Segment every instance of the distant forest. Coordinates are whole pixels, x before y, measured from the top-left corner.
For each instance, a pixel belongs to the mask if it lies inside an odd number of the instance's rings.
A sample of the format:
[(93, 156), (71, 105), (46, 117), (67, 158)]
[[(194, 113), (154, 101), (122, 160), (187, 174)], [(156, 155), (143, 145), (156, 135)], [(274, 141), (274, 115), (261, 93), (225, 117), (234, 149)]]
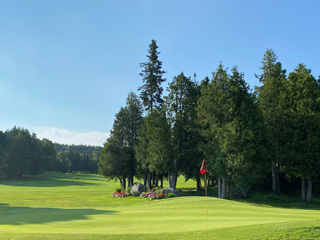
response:
[(58, 171), (66, 173), (73, 173), (77, 172), (90, 173), (97, 173), (98, 169), (97, 164), (98, 164), (102, 147), (79, 145), (69, 145), (54, 143), (47, 139), (39, 139), (35, 133), (31, 133), (26, 129), (14, 127), (13, 129), (4, 132), (0, 131), (0, 179), (5, 179), (20, 178), (24, 175), (32, 174), (33, 175), (48, 171)]
[(271, 191), (276, 194), (290, 193), (301, 194), (302, 201), (311, 202), (312, 194), (319, 192), (320, 155), (320, 80), (315, 78), (305, 64), (300, 64), (288, 75), (272, 49), (267, 50), (261, 61), (260, 74), (255, 75), (261, 84), (254, 89), (250, 89), (243, 74), (236, 66), (230, 69), (220, 64), (210, 79), (207, 77), (198, 82), (195, 74), (192, 79), (182, 73), (174, 77), (168, 85), (166, 97), (162, 95), (164, 89), (160, 86), (165, 80), (156, 40), (152, 40), (148, 50), (147, 61), (140, 64), (141, 69), (142, 86), (138, 88), (139, 96), (132, 92), (128, 95), (126, 105), (116, 114), (113, 127), (102, 151), (99, 166), (99, 172), (109, 179), (119, 179), (123, 189), (132, 184), (134, 177), (142, 178), (148, 187), (161, 186), (164, 178), (168, 179), (170, 187), (175, 188), (178, 175), (184, 175), (186, 179), (191, 178), (197, 180), (197, 189), (201, 188), (199, 171), (203, 158), (207, 164), (207, 176), (218, 185), (218, 198), (228, 199), (232, 189), (243, 188), (253, 191)]
[(61, 172), (73, 172), (94, 173), (98, 173), (98, 163), (100, 159), (100, 155), (103, 147), (94, 146), (80, 145), (71, 145), (61, 144), (55, 143), (54, 145), (57, 152), (57, 157), (56, 155), (57, 163), (57, 170)]

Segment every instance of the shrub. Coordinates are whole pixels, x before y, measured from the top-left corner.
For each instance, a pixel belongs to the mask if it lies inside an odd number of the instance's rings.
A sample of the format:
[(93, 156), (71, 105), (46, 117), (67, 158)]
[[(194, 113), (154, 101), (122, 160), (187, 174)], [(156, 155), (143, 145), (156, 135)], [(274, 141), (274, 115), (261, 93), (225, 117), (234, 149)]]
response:
[(167, 198), (170, 198), (175, 197), (175, 194), (173, 193), (168, 193), (167, 196)]
[(122, 189), (120, 188), (116, 188), (115, 192), (121, 193), (122, 191)]
[(129, 196), (130, 194), (130, 192), (132, 188), (132, 186), (129, 186), (126, 191)]

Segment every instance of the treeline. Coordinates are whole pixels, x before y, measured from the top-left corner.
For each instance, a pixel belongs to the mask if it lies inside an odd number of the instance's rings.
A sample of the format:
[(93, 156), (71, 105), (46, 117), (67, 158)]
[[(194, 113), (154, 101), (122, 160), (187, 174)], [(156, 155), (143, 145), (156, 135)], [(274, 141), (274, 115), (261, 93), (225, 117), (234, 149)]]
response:
[(244, 188), (265, 191), (271, 190), (276, 194), (300, 189), (302, 200), (310, 202), (314, 189), (313, 184), (317, 181), (320, 169), (320, 82), (303, 63), (287, 75), (272, 49), (267, 50), (261, 62), (261, 74), (256, 76), (262, 85), (251, 91), (242, 74), (235, 66), (230, 71), (221, 64), (213, 74), (211, 79), (207, 78), (199, 82), (182, 74), (175, 76), (167, 89), (168, 95), (163, 97), (161, 84), (165, 81), (163, 77), (162, 62), (159, 61), (156, 41), (152, 40), (148, 51), (147, 62), (141, 64), (143, 85), (139, 88), (140, 98), (132, 92), (128, 95), (126, 105), (116, 114), (113, 129), (103, 148), (98, 170), (109, 179), (119, 179), (122, 187), (133, 184), (133, 176), (144, 179), (144, 183), (150, 187), (161, 184), (164, 177), (168, 179), (170, 187), (175, 188), (178, 176), (182, 174), (187, 179), (191, 178), (197, 180), (197, 188), (200, 188), (200, 169), (202, 159), (206, 159), (208, 176), (218, 184), (218, 198), (229, 198), (231, 189), (236, 188)]
[(0, 179), (7, 179), (20, 178), (24, 175), (35, 175), (47, 171), (58, 171), (66, 173), (80, 172), (87, 173), (98, 173), (98, 165), (102, 148), (97, 146), (75, 145), (69, 145), (54, 143), (47, 139), (39, 139), (35, 133), (31, 133), (26, 129), (14, 127), (13, 129), (4, 132), (0, 131)]
[(57, 151), (57, 170), (61, 172), (68, 173), (78, 172), (87, 173), (98, 173), (98, 164), (100, 157), (102, 147), (95, 146), (79, 145), (70, 145), (54, 143), (55, 147)]
[(44, 171), (51, 171), (56, 169), (56, 152), (55, 148), (53, 144), (50, 140), (46, 139), (39, 140), (34, 132), (32, 134), (27, 130), (22, 128), (18, 128), (14, 127), (14, 128), (5, 132), (0, 131), (0, 178), (21, 178), (25, 174), (30, 174), (34, 175), (40, 173)]

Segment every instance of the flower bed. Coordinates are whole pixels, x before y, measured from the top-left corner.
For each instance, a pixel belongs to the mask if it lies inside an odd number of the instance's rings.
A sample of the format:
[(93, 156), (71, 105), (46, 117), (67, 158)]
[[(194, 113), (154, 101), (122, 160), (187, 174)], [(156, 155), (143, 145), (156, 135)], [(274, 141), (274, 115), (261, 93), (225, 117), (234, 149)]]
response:
[(147, 198), (153, 193), (151, 192), (143, 192), (139, 195), (143, 198)]
[(153, 193), (149, 195), (149, 199), (151, 200), (160, 199), (166, 198), (168, 196), (165, 194), (155, 194)]
[(129, 195), (127, 193), (123, 192), (115, 192), (110, 196), (113, 197), (126, 197)]

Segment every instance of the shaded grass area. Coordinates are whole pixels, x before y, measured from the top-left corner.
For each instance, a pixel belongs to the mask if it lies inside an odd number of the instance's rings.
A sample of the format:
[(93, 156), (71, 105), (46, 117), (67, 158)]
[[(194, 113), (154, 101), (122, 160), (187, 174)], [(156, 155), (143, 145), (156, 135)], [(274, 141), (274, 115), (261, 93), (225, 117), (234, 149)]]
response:
[(0, 180), (0, 185), (12, 186), (21, 187), (52, 187), (75, 186), (84, 186), (97, 184), (93, 181), (101, 180), (102, 179), (98, 177), (94, 177), (94, 175), (87, 175), (83, 174), (79, 175), (75, 174), (59, 174), (48, 172), (49, 173), (39, 175), (37, 176), (25, 176), (21, 179), (15, 180)]
[(276, 195), (272, 194), (256, 193), (254, 193), (252, 197), (247, 199), (235, 199), (233, 200), (238, 201), (243, 203), (247, 203), (255, 206), (266, 207), (288, 208), (291, 209), (301, 209), (320, 210), (320, 202), (318, 197), (314, 197), (312, 201), (312, 203), (309, 203), (301, 202), (301, 199), (297, 196)]
[(294, 198), (289, 197), (258, 194), (249, 199), (243, 200), (223, 200), (212, 197), (216, 195), (216, 189), (210, 189), (208, 193), (208, 219), (206, 215), (206, 199), (203, 191), (196, 192), (194, 188), (196, 182), (190, 181), (185, 182), (183, 178), (179, 178), (177, 187), (180, 188), (182, 197), (153, 201), (137, 197), (119, 198), (110, 198), (112, 193), (119, 184), (111, 181), (107, 182), (100, 176), (96, 175), (47, 173), (42, 175), (28, 177), (20, 181), (25, 185), (19, 185), (17, 180), (0, 181), (0, 239), (318, 239), (320, 226), (320, 208), (318, 203), (310, 204), (301, 203)]
[[(37, 224), (41, 224), (51, 222), (67, 221), (80, 220), (84, 220), (89, 219), (88, 215), (92, 215), (103, 214), (105, 215), (110, 214), (116, 214), (116, 211), (91, 209), (70, 209), (48, 208), (42, 208), (20, 207), (13, 207), (8, 204), (0, 204), (0, 225), (16, 225)], [(16, 217), (17, 213), (19, 214), (19, 218)]]

